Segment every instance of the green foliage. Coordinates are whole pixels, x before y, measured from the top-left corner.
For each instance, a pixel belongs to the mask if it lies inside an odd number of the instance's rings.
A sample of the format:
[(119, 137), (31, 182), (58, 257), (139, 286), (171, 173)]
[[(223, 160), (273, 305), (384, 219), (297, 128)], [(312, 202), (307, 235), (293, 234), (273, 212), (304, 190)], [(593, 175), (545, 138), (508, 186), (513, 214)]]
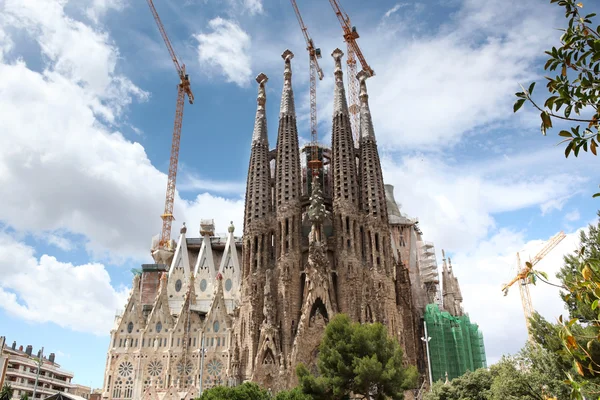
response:
[(547, 397), (555, 397), (559, 399), (568, 398), (570, 388), (563, 382), (565, 377), (560, 362), (555, 354), (540, 347), (528, 345), (515, 356), (504, 357), (496, 364), (487, 369), (479, 369), (473, 372), (468, 372), (446, 384), (439, 381), (434, 384), (431, 391), (424, 396), (424, 400), (499, 400), (512, 399), (541, 400)]
[(214, 387), (204, 391), (199, 399), (202, 400), (271, 400), (272, 398), (271, 394), (266, 390), (261, 388), (255, 383), (247, 382), (235, 387), (221, 387), (223, 386)]
[(600, 311), (597, 306), (600, 299), (600, 219), (596, 226), (590, 225), (588, 231), (581, 234), (580, 239), (580, 247), (575, 253), (564, 258), (564, 265), (557, 276), (561, 281), (564, 291), (560, 294), (569, 312), (569, 318), (558, 317), (558, 324), (551, 324), (536, 314), (532, 319), (531, 332), (535, 341), (541, 345), (547, 350), (554, 353), (571, 387), (571, 399), (581, 399), (592, 396), (597, 399), (600, 394)]
[[(596, 15), (595, 13), (586, 14), (582, 12), (584, 5), (576, 0), (549, 0), (563, 8), (569, 25), (564, 29), (560, 29), (563, 33), (560, 38), (561, 45), (545, 52), (549, 57), (544, 66), (545, 71), (560, 71), (555, 77), (546, 76), (548, 91), (551, 95), (546, 99), (543, 107), (539, 106), (532, 98), (535, 82), (521, 92), (516, 93), (517, 99), (513, 107), (514, 112), (518, 111), (527, 100), (540, 111), (541, 131), (545, 135), (548, 129), (553, 127), (552, 118), (568, 121), (575, 124), (568, 130), (561, 130), (559, 134), (567, 144), (565, 151), (566, 158), (573, 153), (576, 158), (582, 149), (597, 155), (597, 149), (600, 144), (600, 134), (599, 130), (600, 114), (600, 25), (594, 28), (592, 20)], [(600, 192), (593, 196), (598, 197)]]
[(310, 395), (315, 399), (347, 399), (350, 394), (368, 396), (376, 400), (388, 398), (395, 399), (403, 399), (403, 391), (416, 386), (418, 375), (416, 368), (412, 366), (406, 367), (402, 366), (402, 351), (399, 344), (395, 339), (388, 337), (384, 326), (378, 323), (370, 324), (352, 323), (347, 315), (339, 314), (327, 325), (324, 338), (321, 344), (318, 362), (319, 376), (313, 376), (304, 365), (298, 365), (297, 372), (303, 392)]
[[(584, 248), (584, 257), (580, 257), (579, 254), (566, 255), (564, 259), (564, 264), (557, 276), (566, 287), (575, 286), (582, 275), (584, 268), (582, 264), (586, 260), (600, 260), (600, 220), (597, 225), (590, 225), (587, 232), (583, 230), (580, 234), (580, 248)], [(592, 321), (598, 318), (597, 303), (594, 306), (593, 299), (590, 303), (585, 295), (581, 298), (572, 295), (568, 290), (560, 294), (566, 304), (570, 318), (576, 318), (583, 322), (587, 322)], [(600, 213), (597, 214), (600, 218)]]
[(299, 387), (289, 391), (281, 391), (275, 396), (271, 394), (269, 390), (263, 389), (255, 383), (247, 382), (235, 387), (226, 387), (220, 386), (211, 388), (204, 391), (198, 400), (313, 400), (310, 396), (303, 394)]
[[(559, 69), (560, 73), (553, 78), (547, 77), (547, 88), (551, 95), (544, 103), (545, 110), (538, 106), (531, 97), (536, 83), (531, 84), (528, 89), (515, 94), (518, 98), (514, 106), (514, 112), (518, 111), (527, 99), (530, 102), (541, 111), (541, 130), (545, 134), (548, 128), (552, 128), (552, 117), (587, 124), (582, 132), (579, 125), (570, 131), (561, 131), (560, 135), (566, 138), (569, 142), (566, 153), (567, 157), (572, 150), (576, 157), (581, 149), (587, 151), (588, 147), (595, 156), (599, 140), (598, 131), (600, 115), (598, 86), (600, 82), (600, 26), (594, 28), (591, 23), (595, 13), (584, 15), (580, 11), (583, 7), (583, 3), (576, 3), (576, 0), (550, 0), (563, 8), (569, 26), (565, 29), (560, 29), (563, 33), (560, 38), (561, 46), (545, 52), (549, 57), (544, 67), (546, 71), (555, 71)], [(589, 118), (571, 118), (572, 113), (579, 115), (582, 110), (589, 110), (594, 114)], [(556, 114), (564, 107), (562, 115)]]
[(312, 400), (312, 397), (302, 392), (301, 388), (297, 387), (299, 388), (294, 388), (293, 390), (287, 391), (283, 391), (279, 392), (275, 398), (275, 400)]
[(25, 393), (20, 396), (20, 400), (29, 400), (29, 397), (27, 393)]
[(0, 400), (9, 400), (11, 399), (13, 394), (13, 390), (10, 384), (6, 383), (5, 383), (0, 391)]

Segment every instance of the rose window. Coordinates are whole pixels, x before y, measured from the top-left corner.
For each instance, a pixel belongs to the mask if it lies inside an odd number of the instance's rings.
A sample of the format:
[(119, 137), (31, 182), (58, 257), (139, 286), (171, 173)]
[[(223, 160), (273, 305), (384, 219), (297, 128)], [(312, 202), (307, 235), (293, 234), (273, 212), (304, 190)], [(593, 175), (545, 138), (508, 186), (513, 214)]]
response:
[(207, 365), (207, 371), (210, 376), (216, 376), (220, 375), (223, 369), (223, 364), (220, 360), (216, 359), (211, 359)]
[(122, 363), (121, 363), (118, 369), (119, 375), (125, 377), (127, 377), (132, 374), (133, 370), (133, 366), (131, 362), (127, 361), (126, 361)]
[(193, 366), (192, 361), (188, 360), (185, 363), (185, 365), (183, 361), (179, 362), (177, 366), (177, 370), (179, 374), (188, 375), (192, 374)]
[(159, 376), (162, 372), (163, 367), (161, 362), (157, 360), (152, 360), (148, 365), (148, 372), (151, 376), (155, 377)]

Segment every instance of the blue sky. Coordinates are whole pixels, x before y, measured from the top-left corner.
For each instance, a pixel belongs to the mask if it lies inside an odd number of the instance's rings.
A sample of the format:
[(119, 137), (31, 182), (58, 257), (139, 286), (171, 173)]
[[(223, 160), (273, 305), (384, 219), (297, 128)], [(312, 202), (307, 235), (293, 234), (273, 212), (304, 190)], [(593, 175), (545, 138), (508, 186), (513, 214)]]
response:
[[(146, 3), (127, 0), (0, 0), (0, 118), (4, 145), (0, 149), (0, 184), (4, 193), (0, 215), (0, 335), (57, 354), (57, 361), (76, 374), (76, 382), (101, 387), (109, 332), (116, 309), (123, 308), (131, 282), (130, 269), (150, 261), (150, 239), (160, 228), (174, 113), (177, 77)], [(590, 197), (598, 186), (598, 159), (587, 154), (566, 161), (558, 141), (559, 126), (546, 137), (540, 135), (538, 117), (529, 107), (515, 116), (511, 110), (518, 84), (543, 79), (543, 51), (556, 43), (563, 20), (559, 9), (545, 0), (435, 0), (416, 2), (342, 0), (361, 36), (359, 43), (377, 75), (368, 81), (372, 113), (387, 183), (392, 183), (403, 212), (418, 218), (426, 239), (435, 242), (440, 262), (442, 247), (452, 256), (454, 269), (463, 287), (465, 309), (483, 328), (490, 363), (522, 346), (526, 335), (517, 292), (503, 298), (499, 289), (513, 271), (516, 251), (533, 256), (548, 238), (561, 229), (570, 234), (539, 266), (551, 273), (559, 268), (561, 256), (575, 247), (577, 230), (593, 221), (599, 204)], [(267, 112), (271, 145), (275, 143), (283, 64), (280, 55), (287, 47), (295, 53), (292, 68), (301, 137), (308, 139), (308, 59), (301, 33), (288, 0), (155, 0), (156, 6), (180, 59), (187, 64), (197, 102), (186, 105), (181, 146), (175, 232), (183, 221), (196, 233), (200, 218), (214, 218), (221, 232), (232, 219), (241, 233), (244, 188), (256, 102), (256, 74), (267, 73)], [(322, 50), (325, 79), (318, 84), (319, 131), (324, 142), (330, 141), (333, 61), (329, 55), (337, 47), (345, 49), (337, 19), (326, 0), (297, 1), (314, 41)], [(564, 311), (553, 289), (537, 287), (532, 290), (534, 306), (551, 320)]]

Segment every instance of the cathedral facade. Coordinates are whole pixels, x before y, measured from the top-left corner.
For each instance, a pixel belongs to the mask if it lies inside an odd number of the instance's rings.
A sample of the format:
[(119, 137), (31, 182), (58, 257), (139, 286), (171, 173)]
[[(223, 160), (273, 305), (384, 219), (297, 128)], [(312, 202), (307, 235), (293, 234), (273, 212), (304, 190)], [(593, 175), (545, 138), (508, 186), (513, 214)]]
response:
[[(360, 122), (358, 148), (354, 143), (344, 85), (342, 67), (343, 52), (337, 48), (333, 53), (335, 81), (331, 147), (305, 152), (300, 150), (292, 85), (292, 52), (284, 51), (284, 79), (275, 149), (269, 147), (265, 109), (267, 76), (259, 74), (256, 118), (252, 135), (246, 193), (243, 235), (238, 238), (232, 225), (226, 237), (215, 236), (212, 221), (201, 221), (200, 238), (187, 238), (185, 226), (170, 251), (154, 250), (155, 264), (146, 264), (134, 277), (132, 290), (126, 308), (116, 319), (107, 356), (103, 397), (108, 399), (169, 398), (192, 398), (204, 389), (217, 385), (235, 385), (245, 381), (254, 381), (275, 391), (296, 385), (295, 367), (301, 362), (315, 370), (318, 349), (326, 324), (336, 313), (344, 313), (357, 322), (382, 322), (403, 347), (407, 364), (417, 365), (423, 373), (425, 366), (418, 308), (414, 297), (420, 292), (410, 282), (418, 277), (418, 270), (410, 271), (404, 232), (416, 223), (402, 219), (393, 196), (393, 188), (384, 185), (374, 128), (371, 117), (365, 73), (356, 77), (360, 82)], [(317, 154), (323, 166), (316, 176), (305, 166), (304, 153)]]

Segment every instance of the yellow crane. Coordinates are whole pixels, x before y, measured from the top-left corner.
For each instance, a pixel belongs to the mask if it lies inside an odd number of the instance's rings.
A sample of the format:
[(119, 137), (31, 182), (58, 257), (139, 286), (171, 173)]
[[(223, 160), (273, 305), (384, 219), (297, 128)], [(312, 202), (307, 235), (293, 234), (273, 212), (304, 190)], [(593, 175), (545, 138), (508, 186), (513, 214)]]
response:
[(518, 281), (521, 299), (529, 337), (531, 340), (530, 325), (530, 319), (533, 315), (533, 311), (534, 311), (528, 284), (531, 283), (533, 276), (532, 271), (534, 266), (540, 261), (567, 236), (562, 230), (551, 238), (537, 255), (531, 261), (526, 263), (524, 267), (522, 266), (519, 253), (517, 251), (517, 275), (509, 282), (502, 287), (505, 297), (508, 293), (508, 291), (511, 286)]
[(374, 71), (367, 62), (356, 40), (360, 37), (355, 26), (352, 26), (349, 15), (342, 9), (339, 0), (330, 0), (330, 3), (339, 21), (343, 31), (343, 35), (344, 39), (347, 44), (347, 62), (349, 97), (350, 107), (349, 107), (352, 129), (355, 145), (358, 145), (359, 119), (359, 112), (360, 108), (359, 95), (359, 83), (357, 77), (357, 58), (360, 63), (363, 71), (367, 74), (367, 78), (375, 75)]
[(184, 110), (184, 102), (186, 95), (190, 104), (194, 103), (194, 96), (191, 89), (189, 76), (186, 72), (185, 64), (180, 63), (176, 55), (152, 0), (147, 0), (147, 2), (176, 69), (179, 79), (175, 118), (173, 131), (170, 161), (166, 194), (164, 211), (161, 217), (163, 221), (159, 245), (161, 247), (166, 247), (170, 244), (171, 232), (171, 226), (174, 219), (173, 212), (177, 173), (181, 134), (183, 114)]
[(293, 7), (304, 37), (309, 55), (310, 67), (310, 108), (311, 130), (311, 159), (308, 164), (312, 172), (313, 176), (318, 176), (322, 164), (318, 157), (318, 144), (317, 121), (316, 90), (316, 79), (322, 80), (324, 75), (322, 70), (318, 63), (318, 59), (322, 57), (320, 48), (315, 48), (314, 43), (308, 32), (308, 30), (304, 23), (296, 2), (295, 0), (290, 0)]

